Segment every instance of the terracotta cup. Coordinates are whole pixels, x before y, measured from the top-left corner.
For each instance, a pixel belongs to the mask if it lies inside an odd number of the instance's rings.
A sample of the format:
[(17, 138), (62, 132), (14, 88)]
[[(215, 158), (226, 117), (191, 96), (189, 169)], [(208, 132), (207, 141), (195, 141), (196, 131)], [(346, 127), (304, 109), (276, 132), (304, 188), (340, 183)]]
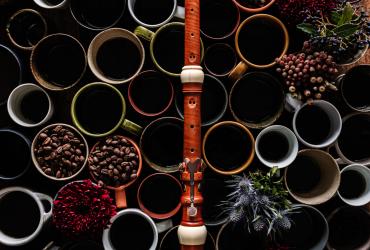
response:
[(183, 159), (183, 120), (173, 117), (161, 117), (148, 124), (143, 131), (140, 138), (140, 147), (142, 151), (143, 158), (150, 167), (159, 172), (170, 173), (177, 172), (179, 169), (179, 163), (181, 163)]
[(209, 167), (216, 172), (223, 175), (232, 175), (237, 174), (245, 170), (251, 163), (254, 157), (254, 139), (252, 133), (244, 126), (238, 122), (230, 121), (224, 121), (216, 124), (209, 128), (203, 139), (202, 148), (203, 156), (204, 160)]
[(330, 250), (343, 250), (347, 249), (360, 250), (366, 250), (370, 249), (370, 213), (359, 207), (344, 206), (336, 209), (327, 217), (330, 232), (329, 235), (329, 239), (327, 243), (327, 248)]
[(46, 36), (47, 32), (47, 24), (45, 19), (38, 11), (31, 9), (21, 9), (12, 15), (8, 21), (6, 28), (7, 34), (11, 42), (17, 47), (21, 49), (27, 50), (31, 50), (42, 38)]
[(204, 57), (204, 61), (203, 61), (205, 69), (212, 75), (219, 77), (223, 77), (228, 75), (232, 69), (236, 66), (238, 59), (235, 51), (233, 47), (232, 47), (226, 43), (216, 43), (211, 45), (206, 49)]
[(135, 110), (142, 115), (152, 117), (161, 115), (165, 112), (170, 108), (173, 101), (174, 95), (174, 91), (172, 83), (165, 75), (156, 71), (152, 70), (147, 70), (149, 71), (144, 71), (139, 74), (130, 82), (128, 90), (128, 98), (131, 105)]
[(119, 21), (123, 15), (126, 7), (126, 0), (95, 0), (87, 2), (78, 0), (69, 0), (69, 7), (71, 14), (74, 19), (80, 26), (85, 28), (89, 30), (97, 31), (106, 29), (115, 26)]
[[(234, 82), (244, 74), (249, 68), (264, 69), (272, 67), (276, 64), (275, 59), (280, 58), (287, 52), (289, 44), (289, 36), (286, 26), (277, 18), (267, 14), (255, 14), (244, 20), (239, 26), (236, 32), (235, 39), (235, 45), (236, 51), (242, 61), (233, 69), (229, 75), (229, 78)], [(272, 47), (271, 39), (279, 39), (282, 41), (275, 41), (276, 46)], [(250, 32), (259, 32), (258, 35)], [(250, 48), (251, 46), (255, 46), (255, 48)], [(276, 36), (278, 37), (272, 37), (272, 35)]]
[(87, 59), (89, 67), (95, 76), (102, 81), (112, 84), (121, 84), (130, 82), (134, 77), (138, 75), (144, 65), (145, 57), (145, 53), (143, 45), (137, 36), (128, 30), (120, 28), (110, 28), (99, 33), (94, 37), (89, 46), (87, 54)]
[(315, 205), (323, 203), (327, 201), (335, 195), (339, 187), (340, 181), (340, 171), (338, 165), (333, 157), (332, 157), (327, 153), (321, 150), (313, 149), (300, 150), (294, 162), (285, 169), (284, 176), (285, 185), (290, 195), (299, 202), (310, 205)]
[[(181, 246), (179, 242), (177, 233), (178, 229), (178, 226), (176, 226), (167, 231), (166, 233), (163, 237), (160, 243), (159, 249), (162, 250), (180, 250)], [(208, 232), (206, 239), (206, 241), (204, 246), (204, 250), (214, 250), (215, 248), (215, 242), (211, 234)]]
[(201, 12), (200, 14), (201, 18), (200, 27), (202, 35), (209, 39), (214, 40), (218, 40), (225, 39), (229, 37), (235, 33), (237, 29), (240, 22), (240, 13), (236, 3), (228, 0), (201, 0), (200, 3), (200, 8)]
[[(219, 121), (224, 115), (227, 109), (228, 103), (228, 94), (223, 82), (217, 78), (211, 75), (205, 74), (204, 78), (202, 95), (201, 98), (201, 121), (203, 127), (212, 125)], [(178, 89), (175, 101), (176, 110), (180, 117), (184, 120), (184, 97), (182, 91)]]
[(248, 6), (244, 3), (249, 1), (237, 0), (233, 0), (233, 1), (240, 9), (241, 10), (245, 12), (253, 14), (254, 13), (262, 12), (266, 10), (272, 6), (274, 4), (275, 0), (267, 0), (267, 2), (264, 6), (260, 7), (252, 8), (254, 7)]
[(87, 66), (86, 53), (81, 43), (75, 38), (67, 34), (58, 33), (47, 36), (40, 40), (34, 47), (31, 54), (30, 62), (32, 74), (38, 83), (45, 88), (54, 91), (66, 90), (74, 86), (80, 81), (84, 74)]
[[(127, 137), (121, 136), (118, 137), (123, 138), (125, 139), (131, 143), (138, 153), (138, 161), (137, 178), (131, 180), (125, 184), (118, 187), (110, 186), (105, 185), (106, 188), (114, 191), (115, 193), (115, 198), (117, 207), (121, 209), (123, 208), (127, 208), (126, 189), (133, 184), (137, 180), (141, 173), (142, 167), (142, 161), (141, 150), (133, 140)], [(89, 169), (91, 179), (96, 183), (98, 183), (98, 180), (91, 170)], [(90, 152), (94, 152), (96, 148), (100, 143), (101, 142), (97, 142), (93, 147)]]

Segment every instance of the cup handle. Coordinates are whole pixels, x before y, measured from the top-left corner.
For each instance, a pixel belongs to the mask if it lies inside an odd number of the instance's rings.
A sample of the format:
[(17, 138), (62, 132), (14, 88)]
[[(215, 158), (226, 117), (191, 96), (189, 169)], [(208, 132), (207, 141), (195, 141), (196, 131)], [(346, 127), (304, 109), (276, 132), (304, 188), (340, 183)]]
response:
[(237, 81), (238, 79), (242, 77), (244, 73), (248, 70), (249, 67), (248, 66), (245, 62), (241, 61), (233, 68), (229, 74), (229, 78), (233, 83)]
[(166, 220), (155, 223), (158, 231), (158, 233), (160, 233), (164, 232), (173, 227), (173, 223), (172, 219), (166, 219)]
[[(326, 149), (326, 152), (330, 154), (331, 156), (330, 152), (331, 150), (335, 150), (336, 154), (337, 152), (335, 147), (334, 145), (336, 144), (331, 144), (333, 145), (329, 145)], [(341, 158), (339, 156), (338, 158), (334, 158), (336, 162), (339, 165), (343, 165), (347, 163)]]
[(143, 129), (141, 126), (133, 122), (126, 119), (125, 119), (122, 124), (121, 127), (125, 130), (131, 133), (132, 134), (137, 136), (141, 134)]
[(48, 243), (42, 250), (58, 250), (62, 249), (60, 247), (56, 245), (54, 241), (52, 241)]
[(152, 39), (155, 33), (146, 28), (142, 26), (137, 26), (135, 30), (134, 29), (134, 34), (150, 42)]
[(46, 212), (44, 212), (44, 214), (43, 218), (44, 222), (50, 218), (52, 214), (53, 200), (50, 196), (40, 193), (35, 193), (38, 198), (42, 201), (42, 200), (46, 201), (50, 203), (50, 211)]
[(177, 6), (174, 16), (179, 19), (185, 20), (185, 8), (181, 6)]
[(301, 106), (303, 103), (302, 101), (298, 100), (299, 99), (293, 97), (290, 93), (287, 93), (285, 97), (285, 104), (284, 109), (291, 113), (292, 113), (296, 112)]
[(117, 208), (122, 209), (127, 208), (127, 201), (125, 189), (121, 190), (115, 190), (115, 194), (116, 204)]

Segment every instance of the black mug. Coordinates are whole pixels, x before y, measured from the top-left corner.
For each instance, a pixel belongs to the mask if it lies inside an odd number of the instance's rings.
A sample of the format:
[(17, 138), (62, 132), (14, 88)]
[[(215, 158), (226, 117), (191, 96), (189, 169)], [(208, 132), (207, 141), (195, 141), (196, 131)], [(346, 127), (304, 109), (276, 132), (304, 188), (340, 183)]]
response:
[(181, 163), (183, 159), (183, 121), (178, 118), (172, 117), (161, 117), (150, 123), (142, 132), (140, 140), (140, 146), (144, 160), (156, 171), (168, 173), (178, 171), (179, 167), (179, 163)]
[(0, 180), (12, 180), (21, 177), (28, 169), (31, 163), (31, 144), (30, 140), (20, 133), (14, 130), (8, 129), (0, 129), (0, 156), (3, 162), (3, 165), (0, 169)]
[(327, 246), (330, 250), (334, 250), (354, 249), (361, 250), (370, 249), (370, 214), (361, 208), (357, 207), (350, 207), (346, 206), (337, 209), (330, 214), (328, 218), (329, 228), (329, 238)]
[(338, 82), (340, 86), (341, 94), (344, 101), (347, 106), (354, 111), (363, 112), (370, 112), (370, 97), (368, 94), (370, 90), (369, 82), (370, 80), (370, 65), (366, 64), (362, 64), (354, 67), (347, 71), (346, 74), (338, 78)]
[(118, 23), (122, 16), (124, 12), (126, 4), (126, 0), (92, 0), (88, 1), (72, 0), (70, 2), (70, 11), (73, 17), (79, 25), (87, 29), (92, 30), (103, 30), (111, 27)]
[(280, 82), (270, 74), (262, 72), (252, 72), (246, 74), (237, 80), (231, 89), (229, 102), (231, 111), (235, 119), (247, 127), (260, 129), (268, 126), (274, 123), (281, 115), (284, 109), (284, 105), (285, 97), (283, 88)]
[[(226, 111), (228, 102), (228, 96), (227, 91), (222, 82), (215, 77), (207, 74), (205, 74), (203, 86), (202, 96), (201, 111), (202, 117), (201, 115), (202, 126), (208, 126), (213, 124), (217, 122), (222, 118)], [(178, 113), (183, 120), (184, 116), (184, 110), (183, 96), (182, 91), (178, 90), (175, 102), (176, 108)]]
[(0, 93), (0, 106), (4, 105), (7, 101), (9, 95), (15, 87), (21, 83), (22, 79), (22, 73), (21, 64), (17, 56), (14, 52), (4, 45), (0, 44), (0, 66), (1, 72), (6, 72), (6, 74), (1, 74), (0, 81), (1, 90)]

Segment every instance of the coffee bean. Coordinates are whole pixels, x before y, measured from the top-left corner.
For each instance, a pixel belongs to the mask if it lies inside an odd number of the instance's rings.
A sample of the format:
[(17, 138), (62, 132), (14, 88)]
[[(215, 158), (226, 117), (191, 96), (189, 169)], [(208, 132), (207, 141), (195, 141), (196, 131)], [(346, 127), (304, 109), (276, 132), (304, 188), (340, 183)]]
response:
[(43, 145), (47, 145), (51, 142), (51, 138), (49, 137), (47, 137), (42, 144)]
[(99, 161), (99, 159), (97, 157), (93, 157), (93, 159), (94, 163), (98, 163)]
[(126, 155), (130, 154), (131, 151), (129, 147), (128, 146), (125, 150), (125, 154), (128, 154)]
[(114, 167), (111, 163), (108, 167), (110, 170), (114, 169)]
[(67, 143), (66, 145), (65, 143), (62, 147), (63, 151), (69, 150), (71, 148), (71, 144)]
[(101, 174), (107, 175), (109, 173), (107, 169), (101, 169)]
[(46, 139), (48, 137), (46, 133), (40, 133), (39, 137), (41, 138), (39, 139)]
[(48, 175), (50, 175), (52, 172), (51, 168), (46, 168), (48, 169), (45, 169), (44, 173)]
[(59, 169), (56, 174), (56, 178), (61, 178), (62, 173)]
[(53, 148), (57, 148), (59, 146), (58, 143), (53, 142), (51, 145)]
[(82, 151), (80, 149), (76, 149), (75, 153), (78, 155), (82, 155)]
[(113, 154), (114, 152), (114, 154), (119, 156), (120, 152), (119, 148), (114, 148)]
[(113, 171), (114, 175), (119, 175), (119, 170), (115, 168), (114, 170), (113, 168)]
[(130, 177), (131, 181), (132, 180), (137, 178), (137, 174), (131, 174)]
[(51, 151), (52, 149), (52, 147), (50, 146), (45, 146), (43, 149), (46, 151)]
[(69, 157), (73, 154), (69, 151), (66, 151), (65, 150), (64, 155)]

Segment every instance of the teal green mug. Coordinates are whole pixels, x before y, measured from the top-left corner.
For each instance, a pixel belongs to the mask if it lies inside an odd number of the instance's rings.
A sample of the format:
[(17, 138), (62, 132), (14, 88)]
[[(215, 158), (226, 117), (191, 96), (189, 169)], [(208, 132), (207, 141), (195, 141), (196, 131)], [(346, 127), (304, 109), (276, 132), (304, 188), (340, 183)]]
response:
[(99, 82), (95, 82), (86, 85), (79, 90), (74, 96), (71, 107), (71, 113), (73, 124), (83, 133), (92, 137), (101, 137), (106, 136), (114, 132), (120, 127), (135, 135), (139, 135), (142, 131), (142, 127), (130, 121), (125, 118), (126, 112), (126, 103), (124, 97), (117, 88), (106, 83)]
[[(166, 74), (170, 76), (179, 77), (184, 63), (184, 31), (185, 27), (184, 23), (176, 22), (172, 22), (166, 24), (161, 27), (155, 32), (151, 31), (143, 26), (138, 26), (134, 32), (137, 36), (150, 42), (150, 54), (153, 62), (157, 69)], [(201, 43), (201, 58), (203, 58), (204, 50), (202, 40)]]

